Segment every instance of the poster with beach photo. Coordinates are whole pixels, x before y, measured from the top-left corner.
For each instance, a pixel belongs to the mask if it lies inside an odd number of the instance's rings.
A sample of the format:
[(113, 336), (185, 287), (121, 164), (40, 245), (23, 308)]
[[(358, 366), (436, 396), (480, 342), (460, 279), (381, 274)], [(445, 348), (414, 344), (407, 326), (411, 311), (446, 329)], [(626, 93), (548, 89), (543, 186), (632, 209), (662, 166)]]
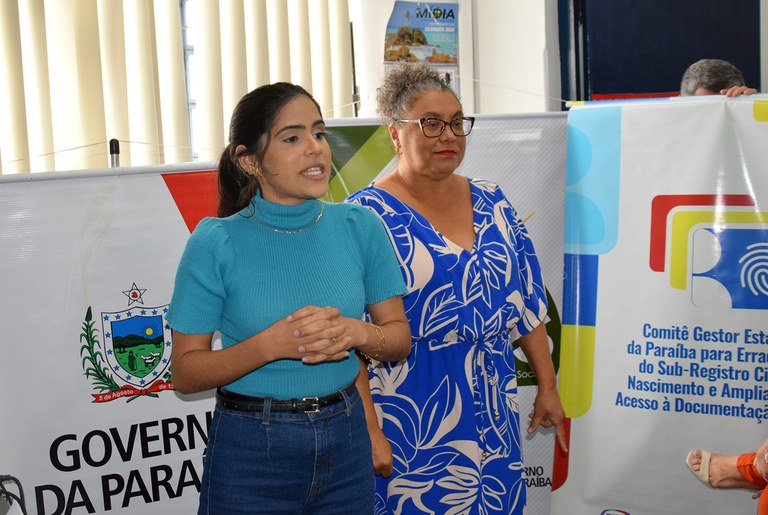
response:
[(460, 94), (457, 78), (459, 73), (458, 56), (458, 21), (459, 5), (455, 3), (435, 3), (404, 1), (397, 0), (394, 6), (387, 26), (385, 38), (384, 60), (385, 70), (402, 62), (419, 62), (429, 64), (440, 72), (458, 95)]

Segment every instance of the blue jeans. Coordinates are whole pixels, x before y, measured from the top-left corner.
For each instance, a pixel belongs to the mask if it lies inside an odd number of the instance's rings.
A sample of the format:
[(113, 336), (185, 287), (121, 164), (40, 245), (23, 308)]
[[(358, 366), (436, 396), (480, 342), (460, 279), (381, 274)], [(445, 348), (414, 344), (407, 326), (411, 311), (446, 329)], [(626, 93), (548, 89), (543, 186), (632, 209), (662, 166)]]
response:
[(374, 476), (370, 441), (361, 399), (356, 389), (341, 402), (323, 408), (317, 413), (298, 413), (271, 411), (268, 400), (262, 412), (237, 411), (217, 405), (212, 419), (204, 465), (198, 515), (251, 514), (259, 513), (278, 514), (308, 514), (373, 515)]

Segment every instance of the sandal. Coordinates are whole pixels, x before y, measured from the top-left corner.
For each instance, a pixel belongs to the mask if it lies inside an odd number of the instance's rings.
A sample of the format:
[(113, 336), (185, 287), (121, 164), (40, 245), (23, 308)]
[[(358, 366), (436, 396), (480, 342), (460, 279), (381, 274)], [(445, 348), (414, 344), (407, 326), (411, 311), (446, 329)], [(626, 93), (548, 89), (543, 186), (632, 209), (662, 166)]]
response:
[[(687, 467), (701, 483), (710, 488), (714, 488), (710, 482), (709, 477), (709, 469), (712, 453), (701, 449), (701, 465), (700, 469), (697, 473), (693, 467), (691, 462), (694, 451), (690, 451), (686, 456), (685, 463)], [(757, 490), (750, 489), (752, 492), (752, 498), (756, 499), (761, 496), (763, 489)]]
[(685, 462), (687, 467), (696, 477), (701, 483), (710, 488), (713, 488), (709, 479), (709, 467), (712, 454), (707, 451), (701, 450), (701, 466), (698, 472), (694, 470), (691, 462), (694, 451), (689, 451), (686, 457)]

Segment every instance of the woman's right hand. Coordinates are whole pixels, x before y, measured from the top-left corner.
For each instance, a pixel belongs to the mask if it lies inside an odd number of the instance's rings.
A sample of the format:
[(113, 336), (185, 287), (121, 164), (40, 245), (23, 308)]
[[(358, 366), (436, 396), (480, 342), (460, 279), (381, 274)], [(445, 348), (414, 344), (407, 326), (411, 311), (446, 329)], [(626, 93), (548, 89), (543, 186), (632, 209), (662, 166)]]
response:
[(352, 345), (352, 337), (349, 333), (347, 325), (348, 319), (342, 316), (339, 310), (333, 307), (320, 307), (309, 305), (295, 311), (284, 319), (274, 324), (266, 331), (275, 330), (282, 334), (278, 335), (279, 340), (287, 343), (284, 349), (288, 355), (283, 357), (301, 360), (306, 363), (315, 363), (345, 359), (349, 356), (349, 350)]

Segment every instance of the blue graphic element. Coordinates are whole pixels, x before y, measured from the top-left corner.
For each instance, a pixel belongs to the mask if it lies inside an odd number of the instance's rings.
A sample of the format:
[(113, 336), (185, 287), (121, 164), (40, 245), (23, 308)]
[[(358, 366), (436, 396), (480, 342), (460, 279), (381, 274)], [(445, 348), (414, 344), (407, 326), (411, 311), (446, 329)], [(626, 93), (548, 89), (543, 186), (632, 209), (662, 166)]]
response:
[[(734, 309), (755, 309), (764, 310), (768, 309), (768, 229), (717, 229), (709, 228), (705, 229), (714, 236), (719, 244), (720, 253), (719, 259), (713, 267), (703, 272), (692, 273), (692, 277), (705, 277), (721, 283), (729, 294)], [(695, 262), (692, 269), (696, 270)]]
[(582, 255), (566, 254), (564, 268), (565, 275), (564, 280), (562, 323), (570, 325), (595, 326), (596, 322), (598, 267), (599, 257), (592, 255)]
[(162, 335), (163, 333), (163, 321), (160, 315), (151, 317), (143, 316), (138, 316), (126, 319), (119, 322), (114, 322), (111, 324), (113, 336), (123, 337), (130, 335), (136, 335), (144, 337)]
[(572, 186), (582, 180), (588, 173), (592, 163), (592, 147), (589, 139), (583, 131), (577, 127), (569, 125), (567, 135), (568, 141), (568, 145), (577, 147), (580, 151), (568, 153), (566, 166), (567, 170), (566, 181), (566, 186)]
[(566, 212), (565, 252), (575, 254), (605, 254), (615, 246), (618, 236), (619, 199), (620, 193), (621, 121), (621, 106), (576, 108), (570, 111), (568, 119), (568, 135), (566, 161)]
[(577, 193), (567, 193), (565, 212), (572, 214), (566, 215), (565, 222), (565, 234), (568, 235), (578, 234), (578, 241), (582, 247), (586, 245), (598, 245), (605, 240), (606, 230), (605, 224), (599, 207), (589, 198)]

